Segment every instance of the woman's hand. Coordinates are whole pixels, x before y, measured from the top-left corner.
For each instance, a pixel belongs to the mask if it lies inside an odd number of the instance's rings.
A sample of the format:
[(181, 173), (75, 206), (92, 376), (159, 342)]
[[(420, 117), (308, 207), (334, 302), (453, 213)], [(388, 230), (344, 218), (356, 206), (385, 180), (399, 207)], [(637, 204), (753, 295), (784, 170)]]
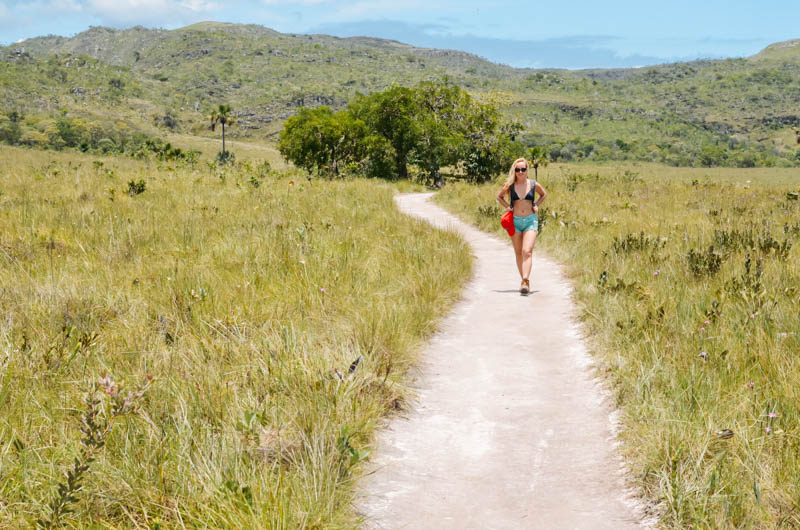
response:
[(534, 204), (532, 209), (534, 214), (538, 213), (539, 209), (538, 205)]

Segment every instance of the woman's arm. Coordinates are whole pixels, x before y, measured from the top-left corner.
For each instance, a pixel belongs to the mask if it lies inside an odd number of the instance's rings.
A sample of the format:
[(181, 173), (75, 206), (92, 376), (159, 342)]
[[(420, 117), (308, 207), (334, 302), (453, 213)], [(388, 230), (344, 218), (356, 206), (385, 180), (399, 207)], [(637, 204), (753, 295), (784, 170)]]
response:
[(543, 202), (547, 194), (546, 190), (543, 188), (539, 182), (535, 182), (535, 193), (539, 195), (539, 199), (533, 203), (533, 207), (534, 213), (537, 213), (539, 205)]
[(507, 186), (503, 186), (499, 192), (497, 196), (497, 202), (501, 204), (506, 210), (511, 210), (511, 206), (510, 205), (505, 199), (505, 195), (508, 191), (506, 187)]

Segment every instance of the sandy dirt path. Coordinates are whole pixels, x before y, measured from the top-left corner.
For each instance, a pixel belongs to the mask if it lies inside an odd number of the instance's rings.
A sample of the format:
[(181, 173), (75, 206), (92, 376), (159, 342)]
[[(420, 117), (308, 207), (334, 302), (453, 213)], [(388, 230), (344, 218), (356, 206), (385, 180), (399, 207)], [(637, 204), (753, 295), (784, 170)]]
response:
[(558, 264), (535, 251), (530, 296), (521, 296), (511, 244), (468, 226), (429, 201), (430, 194), (405, 194), (397, 197), (401, 211), (427, 220), (437, 226), (456, 230), (468, 240), (476, 257), (475, 276), (463, 284), (463, 296), (425, 349), (414, 385), (419, 397), (404, 418), (394, 419), (380, 434), (370, 465), (370, 474), (363, 480), (356, 507), (366, 518), (365, 528), (394, 529), (565, 529), (636, 528), (641, 526), (638, 505), (625, 487), (621, 461), (614, 450), (613, 413), (601, 386), (591, 374), (591, 362), (574, 319), (575, 309), (570, 298), (570, 286)]

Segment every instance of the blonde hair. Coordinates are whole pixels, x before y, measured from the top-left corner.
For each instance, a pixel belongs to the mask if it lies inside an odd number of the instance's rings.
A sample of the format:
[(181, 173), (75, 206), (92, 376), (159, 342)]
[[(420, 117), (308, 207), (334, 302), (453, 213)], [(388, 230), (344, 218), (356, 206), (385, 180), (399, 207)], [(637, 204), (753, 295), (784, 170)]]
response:
[(509, 176), (502, 188), (501, 194), (508, 193), (511, 186), (515, 180), (515, 168), (518, 163), (523, 162), (528, 166), (529, 166), (527, 159), (523, 158), (517, 158), (512, 164), (509, 171)]

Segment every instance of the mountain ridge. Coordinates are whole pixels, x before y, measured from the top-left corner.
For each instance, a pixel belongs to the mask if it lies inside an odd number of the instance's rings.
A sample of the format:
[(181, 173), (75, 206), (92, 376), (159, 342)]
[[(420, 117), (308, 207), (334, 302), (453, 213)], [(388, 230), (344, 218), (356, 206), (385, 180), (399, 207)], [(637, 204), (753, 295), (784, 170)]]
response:
[[(398, 46), (407, 51), (417, 51), (424, 50), (430, 53), (458, 54), (519, 71), (536, 71), (567, 70), (572, 72), (591, 71), (614, 71), (635, 70), (673, 64), (715, 61), (740, 58), (736, 57), (712, 59), (699, 58), (694, 60), (669, 62), (633, 67), (620, 67), (569, 69), (556, 67), (542, 68), (521, 68), (491, 61), (477, 54), (455, 49), (446, 49), (422, 47), (396, 40), (364, 35), (348, 37), (339, 37), (325, 34), (283, 33), (265, 26), (256, 24), (245, 24), (210, 21), (202, 21), (171, 30), (149, 28), (139, 25), (123, 29), (119, 29), (102, 26), (91, 26), (86, 30), (70, 37), (56, 35), (36, 36), (5, 47), (24, 47), (33, 44), (37, 47), (38, 41), (49, 40), (58, 45), (86, 37), (92, 36), (98, 32), (103, 32), (117, 35), (132, 32), (159, 34), (174, 32), (203, 31), (226, 31), (232, 34), (257, 34), (274, 37), (284, 36), (297, 38), (310, 37), (320, 39), (332, 39), (382, 47)], [(800, 58), (800, 38), (772, 43), (755, 54), (744, 58), (750, 60), (762, 60), (769, 57), (779, 50), (797, 48), (796, 53)], [(57, 51), (50, 47), (50, 52), (72, 53), (70, 47)]]
[(708, 59), (635, 68), (571, 70), (518, 68), (497, 64), (465, 51), (422, 48), (387, 39), (280, 33), (259, 25), (203, 22), (172, 30), (152, 30), (138, 26), (126, 29), (93, 27), (71, 38), (52, 36), (38, 37), (0, 49), (0, 73), (7, 80), (0, 88), (6, 111), (49, 112), (59, 108), (73, 114), (125, 115), (130, 126), (147, 129), (155, 122), (174, 124), (181, 132), (207, 136), (206, 114), (219, 102), (233, 105), (240, 124), (230, 132), (235, 136), (273, 138), (283, 121), (302, 107), (324, 105), (342, 109), (355, 94), (381, 91), (395, 84), (410, 86), (426, 80), (447, 79), (478, 98), (499, 104), (507, 119), (521, 122), (526, 143), (551, 146), (565, 157), (612, 159), (632, 157), (681, 165), (697, 163), (705, 146), (739, 149), (743, 145), (758, 151), (741, 163), (766, 163), (791, 156), (791, 128), (800, 126), (800, 39), (772, 44), (750, 58)]

